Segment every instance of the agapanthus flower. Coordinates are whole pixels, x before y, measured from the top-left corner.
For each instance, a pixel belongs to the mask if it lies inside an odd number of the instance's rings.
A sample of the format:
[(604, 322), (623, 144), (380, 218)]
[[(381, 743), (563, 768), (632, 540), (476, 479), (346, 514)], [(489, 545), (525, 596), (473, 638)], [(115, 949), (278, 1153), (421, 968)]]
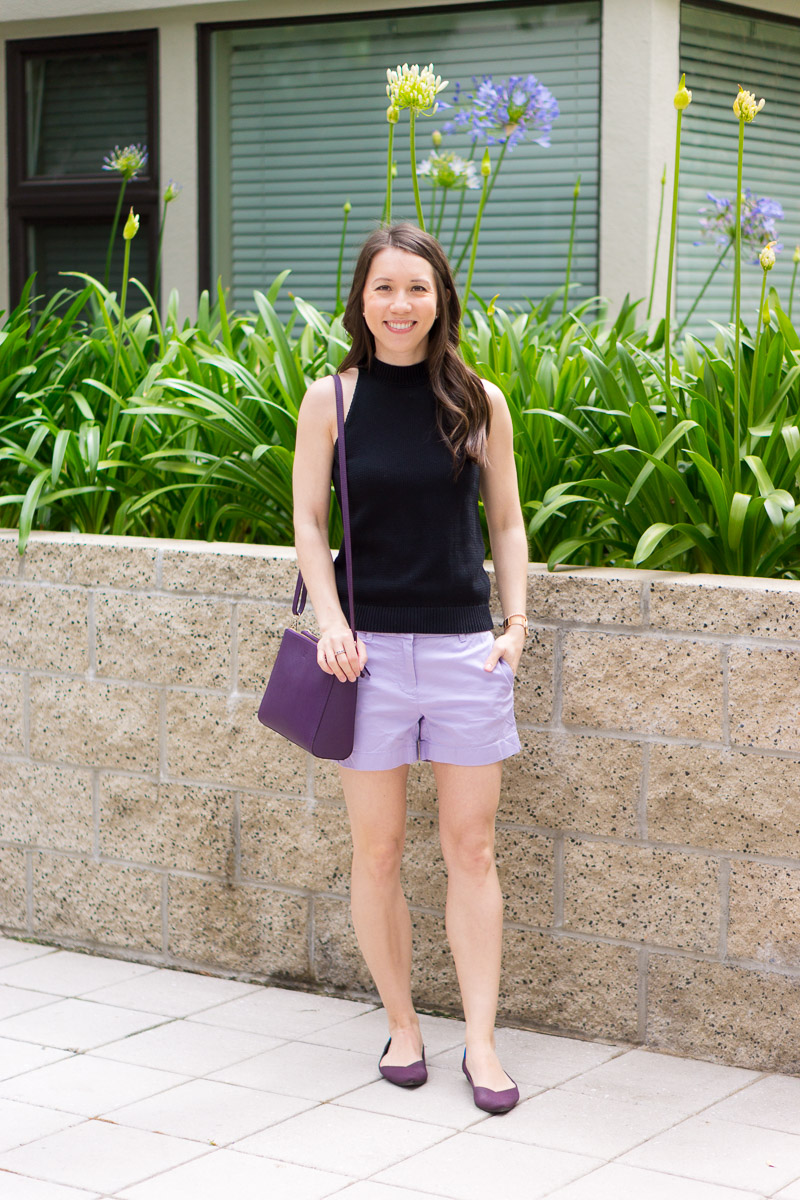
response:
[(456, 190), (479, 188), (480, 184), (474, 162), (468, 161), (453, 152), (433, 153), (417, 166), (417, 176), (428, 177), (434, 185), (447, 189)]
[(744, 121), (748, 123), (752, 122), (764, 106), (765, 102), (763, 98), (760, 101), (756, 102), (754, 94), (742, 88), (739, 84), (739, 91), (733, 103), (733, 111), (737, 118), (743, 117)]
[[(466, 105), (444, 129), (448, 134), (465, 127), (473, 143), (481, 139), (491, 145), (507, 144), (508, 150), (512, 149), (527, 136), (532, 136), (534, 141), (545, 147), (549, 146), (552, 124), (559, 115), (559, 107), (553, 94), (532, 75), (511, 77), (506, 81), (495, 82), (488, 74), (479, 79), (473, 76), (474, 90), (465, 100)], [(460, 103), (460, 89), (457, 85), (454, 101)]]
[(164, 203), (168, 204), (174, 201), (179, 195), (182, 190), (182, 185), (170, 179), (164, 192), (163, 199)]
[(433, 63), (421, 68), (416, 64), (410, 66), (406, 63), (393, 70), (387, 68), (387, 80), (386, 93), (390, 100), (390, 110), (408, 108), (427, 115), (432, 115), (439, 108), (436, 98), (437, 94), (448, 86), (448, 81), (442, 81), (441, 77), (434, 74)]
[[(781, 204), (767, 197), (756, 197), (748, 187), (742, 194), (741, 217), (741, 244), (750, 252), (751, 260), (754, 264), (765, 242), (777, 242), (778, 233), (775, 222), (785, 219)], [(724, 247), (735, 242), (736, 207), (734, 198), (718, 197), (707, 191), (707, 198), (712, 202), (711, 206), (700, 207), (700, 224), (702, 240)]]
[(133, 179), (143, 168), (147, 162), (148, 154), (146, 146), (134, 144), (123, 147), (115, 146), (114, 151), (104, 157), (103, 170), (115, 171), (121, 174), (127, 182)]

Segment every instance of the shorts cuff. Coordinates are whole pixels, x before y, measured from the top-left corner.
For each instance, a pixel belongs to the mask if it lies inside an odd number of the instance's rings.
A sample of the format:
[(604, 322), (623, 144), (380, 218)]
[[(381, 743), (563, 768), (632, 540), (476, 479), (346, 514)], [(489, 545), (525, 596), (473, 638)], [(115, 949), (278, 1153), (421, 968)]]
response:
[(340, 766), (350, 769), (368, 771), (391, 770), (401, 765), (412, 764), (418, 760), (417, 741), (412, 742), (397, 743), (374, 750), (355, 749), (348, 758), (341, 760), (336, 760)]
[(423, 760), (456, 765), (469, 766), (488, 765), (514, 755), (522, 749), (518, 735), (514, 730), (514, 734), (484, 746), (446, 746), (440, 743), (421, 741), (419, 758)]

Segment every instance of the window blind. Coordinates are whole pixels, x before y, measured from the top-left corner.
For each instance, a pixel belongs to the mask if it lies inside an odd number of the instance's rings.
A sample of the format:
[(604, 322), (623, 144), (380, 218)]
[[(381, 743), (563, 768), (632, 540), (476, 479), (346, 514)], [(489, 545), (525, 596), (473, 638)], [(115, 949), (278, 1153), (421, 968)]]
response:
[(116, 51), (31, 56), (26, 63), (27, 176), (52, 178), (103, 174), (103, 158), (118, 145), (147, 144), (147, 59), (145, 51)]
[[(253, 308), (252, 290), (264, 288), (281, 269), (292, 268), (286, 287), (328, 311), (333, 307), (344, 201), (352, 202), (344, 261), (344, 290), (360, 243), (380, 220), (384, 201), (387, 151), (386, 69), (404, 62), (429, 64), (450, 83), (439, 99), (452, 99), (456, 80), (469, 93), (473, 76), (535, 75), (556, 96), (561, 114), (553, 125), (550, 149), (526, 140), (506, 154), (500, 176), (484, 215), (473, 288), (487, 300), (497, 292), (503, 306), (540, 298), (564, 282), (574, 183), (582, 175), (573, 260), (574, 297), (594, 295), (597, 283), (600, 3), (585, 2), (431, 13), (219, 31), (214, 35), (212, 99), (213, 121), (212, 155), (213, 275), (221, 274), (238, 309)], [(395, 128), (394, 153), (399, 172), (393, 190), (393, 219), (414, 218), (407, 111)], [(417, 162), (430, 154), (432, 130), (441, 130), (454, 113), (446, 110), (417, 120)], [(468, 191), (455, 258), (474, 220), (480, 191)], [(457, 192), (449, 199), (440, 237), (449, 249), (458, 201)], [(443, 138), (442, 149), (468, 156), (471, 143), (464, 132)], [(422, 203), (428, 224), (431, 186), (421, 178)], [(485, 145), (478, 143), (475, 157), (479, 161)], [(501, 148), (490, 148), (495, 163)]]
[[(800, 26), (683, 3), (681, 9), (681, 70), (686, 72), (686, 85), (693, 93), (693, 102), (684, 114), (679, 198), (677, 310), (680, 318), (686, 315), (723, 249), (709, 244), (694, 245), (700, 238), (699, 207), (712, 206), (705, 193), (735, 199), (738, 139), (738, 122), (731, 108), (740, 84), (767, 103), (754, 122), (745, 127), (743, 185), (759, 197), (768, 197), (781, 203), (786, 219), (776, 223), (782, 248), (767, 283), (776, 287), (787, 307), (794, 246), (800, 242), (800, 110)], [(730, 250), (696, 309), (688, 327), (703, 339), (714, 338), (709, 319), (726, 324), (731, 318), (734, 251)], [(742, 265), (742, 320), (755, 331), (763, 272), (743, 248)]]

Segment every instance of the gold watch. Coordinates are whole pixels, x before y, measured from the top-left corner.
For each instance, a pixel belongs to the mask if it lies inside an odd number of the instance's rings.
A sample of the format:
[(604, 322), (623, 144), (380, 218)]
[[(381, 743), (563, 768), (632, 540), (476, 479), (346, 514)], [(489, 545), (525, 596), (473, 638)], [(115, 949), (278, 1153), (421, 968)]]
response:
[(503, 618), (503, 629), (506, 630), (512, 625), (518, 625), (522, 626), (526, 634), (528, 633), (528, 620), (526, 615), (522, 613), (513, 613)]

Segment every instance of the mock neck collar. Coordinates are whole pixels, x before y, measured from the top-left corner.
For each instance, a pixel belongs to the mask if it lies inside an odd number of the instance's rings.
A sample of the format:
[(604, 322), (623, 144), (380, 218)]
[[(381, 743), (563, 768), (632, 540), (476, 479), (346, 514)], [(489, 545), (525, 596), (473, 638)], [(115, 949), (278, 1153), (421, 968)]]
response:
[(416, 387), (428, 383), (429, 375), (427, 359), (409, 366), (402, 366), (386, 363), (374, 357), (369, 370), (369, 375), (376, 380), (401, 387)]

